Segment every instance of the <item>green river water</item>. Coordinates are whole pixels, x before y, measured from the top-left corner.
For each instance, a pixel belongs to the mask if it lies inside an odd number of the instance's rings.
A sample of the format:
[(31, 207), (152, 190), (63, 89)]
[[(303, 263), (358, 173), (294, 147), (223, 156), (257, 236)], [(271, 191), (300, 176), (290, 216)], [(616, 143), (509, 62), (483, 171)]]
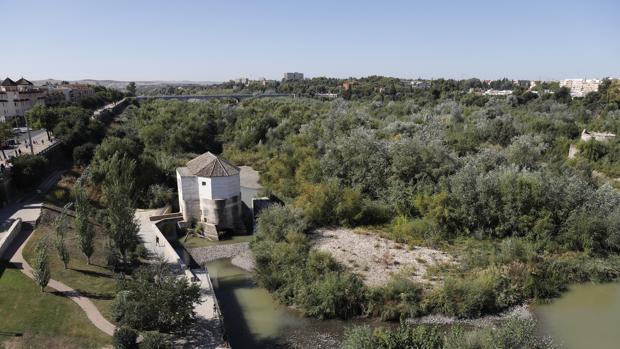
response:
[(536, 306), (534, 310), (539, 320), (541, 332), (549, 335), (565, 349), (620, 349), (620, 283), (609, 283), (607, 284), (586, 284), (574, 285), (561, 297), (548, 304)]
[(328, 320), (320, 320), (304, 317), (297, 311), (281, 305), (264, 289), (256, 286), (250, 273), (231, 264), (227, 258), (206, 263), (207, 267), (214, 286), (217, 298), (224, 316), (226, 331), (232, 348), (338, 348), (347, 327), (362, 324), (374, 325), (372, 322)]
[[(231, 264), (229, 259), (211, 261), (207, 265), (225, 320), (226, 329), (232, 348), (338, 348), (347, 327), (358, 325), (367, 325), (371, 327), (388, 324), (368, 321), (356, 321), (320, 320), (303, 317), (299, 312), (281, 305), (264, 289), (257, 286), (250, 273)], [(586, 284), (574, 285), (561, 297), (548, 304), (534, 306), (534, 311), (539, 321), (539, 328), (542, 334), (549, 335), (565, 349), (620, 349), (620, 282), (606, 284)]]

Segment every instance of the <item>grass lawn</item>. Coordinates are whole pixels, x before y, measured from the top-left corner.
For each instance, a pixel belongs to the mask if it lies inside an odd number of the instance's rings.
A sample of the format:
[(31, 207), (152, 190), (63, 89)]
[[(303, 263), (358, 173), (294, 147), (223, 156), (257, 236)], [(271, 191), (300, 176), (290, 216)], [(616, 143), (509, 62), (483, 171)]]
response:
[[(33, 281), (16, 269), (6, 268), (0, 264), (0, 346), (7, 348), (43, 348), (47, 349), (60, 348), (100, 348), (111, 344), (111, 338), (91, 324), (82, 310), (72, 301), (64, 297), (53, 294), (50, 288), (43, 294)], [(22, 333), (23, 337), (14, 337), (15, 332)]]
[(253, 235), (245, 235), (243, 236), (232, 236), (228, 237), (224, 240), (216, 241), (212, 241), (208, 239), (195, 236), (189, 236), (185, 242), (184, 239), (184, 235), (177, 240), (187, 248), (207, 247), (210, 246), (226, 244), (231, 244), (245, 242), (249, 242), (253, 239)]
[(71, 257), (67, 270), (65, 269), (54, 248), (53, 243), (55, 235), (50, 220), (51, 211), (45, 209), (41, 222), (37, 227), (23, 251), (24, 256), (31, 266), (34, 259), (34, 250), (38, 241), (47, 235), (50, 243), (50, 262), (52, 278), (62, 282), (92, 299), (95, 304), (104, 317), (111, 321), (111, 306), (117, 290), (117, 285), (112, 272), (104, 267), (106, 264), (104, 254), (105, 238), (102, 231), (97, 231), (97, 236), (95, 240), (95, 252), (91, 258), (91, 265), (86, 265), (86, 259), (80, 251), (77, 245), (77, 238), (72, 226), (73, 220), (69, 216), (68, 221), (69, 230), (65, 236), (65, 241)]

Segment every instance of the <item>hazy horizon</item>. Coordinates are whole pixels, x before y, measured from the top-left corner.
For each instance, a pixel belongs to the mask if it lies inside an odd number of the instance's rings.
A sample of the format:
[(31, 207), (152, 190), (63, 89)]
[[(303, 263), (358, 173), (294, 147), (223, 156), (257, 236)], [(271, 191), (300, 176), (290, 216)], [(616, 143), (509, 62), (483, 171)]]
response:
[(70, 0), (47, 2), (0, 0), (0, 10), (5, 28), (19, 28), (4, 37), (5, 46), (13, 53), (0, 56), (1, 76), (13, 78), (75, 80), (166, 81), (226, 81), (240, 77), (278, 79), (287, 71), (300, 71), (307, 77), (324, 76), (342, 78), (378, 75), (406, 78), (455, 78), (555, 80), (570, 78), (620, 77), (620, 45), (619, 2), (603, 0), (586, 3), (579, 1), (525, 1), (518, 4), (498, 1), (452, 2), (393, 1), (388, 4), (365, 1), (294, 3), (283, 1), (245, 2), (184, 1), (175, 3), (139, 0), (127, 3), (119, 1), (85, 2)]

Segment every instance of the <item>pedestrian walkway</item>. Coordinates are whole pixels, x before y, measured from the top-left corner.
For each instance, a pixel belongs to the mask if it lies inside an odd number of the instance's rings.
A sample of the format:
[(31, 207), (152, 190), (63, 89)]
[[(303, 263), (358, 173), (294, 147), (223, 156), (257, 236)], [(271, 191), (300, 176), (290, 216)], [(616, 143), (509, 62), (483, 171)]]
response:
[[(7, 161), (9, 157), (16, 157), (25, 154), (31, 154), (30, 146), (27, 140), (24, 142), (20, 143), (17, 147), (9, 149), (4, 149), (4, 155), (0, 154), (0, 164), (9, 165)], [(41, 152), (58, 143), (58, 140), (54, 139), (49, 141), (45, 132), (33, 136), (33, 148), (34, 154), (38, 154)]]
[(144, 245), (151, 255), (163, 257), (167, 263), (174, 264), (180, 263), (181, 261), (178, 255), (162, 233), (150, 219), (151, 216), (156, 216), (162, 214), (164, 210), (162, 207), (158, 209), (142, 210), (136, 210), (135, 217), (136, 220), (139, 224), (140, 228), (139, 235)]
[(139, 235), (150, 254), (163, 257), (167, 262), (181, 268), (182, 274), (178, 277), (184, 277), (197, 282), (201, 290), (201, 303), (195, 305), (194, 310), (197, 316), (197, 322), (190, 331), (190, 333), (185, 340), (186, 344), (194, 348), (203, 348), (207, 349), (222, 348), (226, 348), (222, 339), (223, 331), (223, 324), (216, 297), (208, 273), (205, 269), (189, 269), (183, 262), (176, 251), (170, 244), (154, 222), (150, 221), (150, 217), (161, 215), (165, 209), (153, 209), (151, 210), (137, 210), (135, 216), (136, 221), (140, 224), (140, 230)]

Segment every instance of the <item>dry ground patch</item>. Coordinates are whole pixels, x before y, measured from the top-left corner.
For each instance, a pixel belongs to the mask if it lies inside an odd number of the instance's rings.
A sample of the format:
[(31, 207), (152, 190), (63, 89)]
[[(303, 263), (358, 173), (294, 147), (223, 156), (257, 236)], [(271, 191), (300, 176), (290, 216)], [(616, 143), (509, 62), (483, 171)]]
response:
[(361, 276), (366, 284), (370, 286), (381, 286), (386, 284), (394, 274), (399, 274), (421, 283), (432, 283), (433, 281), (426, 278), (426, 272), (429, 267), (442, 264), (451, 264), (455, 262), (454, 258), (445, 252), (429, 248), (415, 246), (411, 247), (405, 244), (397, 243), (374, 235), (357, 233), (349, 229), (341, 228), (337, 229), (319, 229), (313, 234), (314, 248), (330, 254), (340, 263), (351, 269), (355, 273)]

